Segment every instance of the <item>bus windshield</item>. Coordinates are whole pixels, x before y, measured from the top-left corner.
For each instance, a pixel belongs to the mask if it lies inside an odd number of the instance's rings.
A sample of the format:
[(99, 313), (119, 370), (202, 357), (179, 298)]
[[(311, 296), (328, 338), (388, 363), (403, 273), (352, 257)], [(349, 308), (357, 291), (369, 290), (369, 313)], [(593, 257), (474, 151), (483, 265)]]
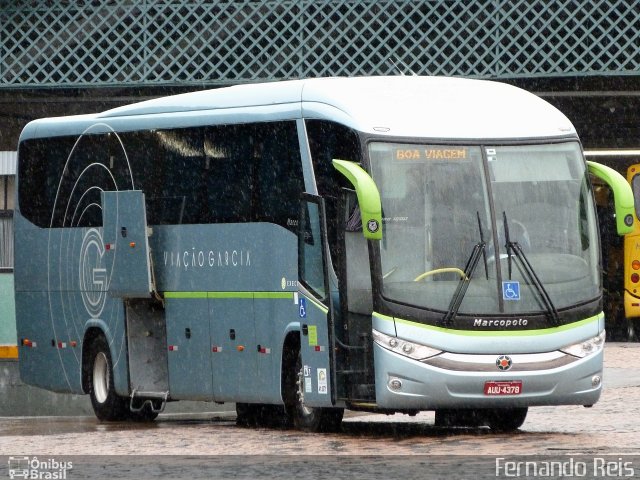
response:
[(551, 313), (557, 317), (557, 310), (592, 300), (599, 295), (600, 287), (598, 271), (599, 251), (595, 213), (585, 165), (578, 142), (508, 146), (429, 145), (371, 142), (369, 147), (372, 175), (380, 190), (383, 212), (384, 236), (380, 243), (383, 296), (394, 302), (452, 314), (500, 314)]

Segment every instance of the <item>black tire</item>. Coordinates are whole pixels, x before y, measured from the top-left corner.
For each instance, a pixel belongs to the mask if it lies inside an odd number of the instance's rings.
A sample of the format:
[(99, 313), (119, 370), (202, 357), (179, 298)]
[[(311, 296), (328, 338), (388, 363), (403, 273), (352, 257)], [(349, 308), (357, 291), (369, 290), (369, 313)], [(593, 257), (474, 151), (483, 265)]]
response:
[(117, 395), (114, 388), (112, 359), (108, 345), (104, 337), (100, 336), (95, 339), (89, 347), (89, 393), (93, 409), (97, 418), (102, 421), (119, 421), (127, 419), (129, 416), (128, 399)]
[(514, 431), (521, 427), (525, 420), (528, 412), (528, 407), (522, 408), (507, 408), (485, 409), (446, 409), (436, 410), (435, 415), (435, 425), (439, 427), (461, 427), (474, 428), (487, 426), (492, 430), (498, 432), (509, 432)]
[(627, 326), (627, 340), (630, 342), (636, 342), (640, 340), (640, 318), (626, 318)]
[(290, 362), (285, 371), (285, 387), (287, 395), (285, 395), (285, 406), (286, 412), (289, 422), (294, 428), (305, 431), (316, 432), (334, 432), (339, 430), (345, 410), (341, 408), (326, 408), (310, 407), (304, 404), (304, 378), (303, 373), (302, 360), (299, 348), (298, 347), (292, 356), (295, 360)]
[(485, 420), (481, 410), (471, 409), (439, 409), (435, 411), (435, 426), (447, 428), (456, 427), (475, 427), (484, 426)]
[(258, 412), (256, 406), (252, 404), (244, 403), (236, 403), (236, 425), (241, 426), (249, 427), (253, 427), (257, 426), (257, 422)]
[(236, 403), (236, 414), (237, 412), (236, 423), (239, 426), (254, 427), (263, 427), (280, 428), (289, 426), (288, 419), (284, 406), (280, 405)]
[(498, 432), (511, 432), (520, 428), (523, 424), (526, 418), (528, 411), (528, 407), (523, 407), (521, 408), (513, 408), (489, 409), (486, 414), (487, 423), (491, 430)]

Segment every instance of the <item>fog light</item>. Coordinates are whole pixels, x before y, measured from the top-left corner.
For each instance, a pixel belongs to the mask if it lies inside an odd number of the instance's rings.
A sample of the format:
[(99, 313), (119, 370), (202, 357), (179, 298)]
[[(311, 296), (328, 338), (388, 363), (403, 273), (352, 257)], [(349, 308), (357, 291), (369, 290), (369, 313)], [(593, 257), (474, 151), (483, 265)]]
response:
[(389, 388), (392, 390), (400, 390), (402, 387), (402, 382), (401, 380), (396, 378), (392, 378), (389, 382)]
[(592, 386), (594, 387), (598, 387), (601, 383), (601, 377), (598, 375), (594, 375), (592, 378)]

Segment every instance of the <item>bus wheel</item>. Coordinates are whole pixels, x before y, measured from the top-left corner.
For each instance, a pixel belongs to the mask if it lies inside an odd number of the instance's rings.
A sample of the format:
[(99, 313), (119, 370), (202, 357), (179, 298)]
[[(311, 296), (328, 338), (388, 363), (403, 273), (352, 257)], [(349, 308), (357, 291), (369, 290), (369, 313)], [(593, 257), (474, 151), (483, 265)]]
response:
[(484, 426), (488, 426), (491, 430), (502, 432), (508, 432), (516, 430), (524, 423), (528, 410), (527, 406), (523, 408), (507, 408), (485, 409), (440, 409), (435, 411), (435, 426), (440, 427), (458, 427), (475, 428)]
[(627, 340), (631, 342), (640, 341), (640, 318), (627, 318)]
[(287, 415), (294, 428), (306, 431), (319, 432), (329, 432), (339, 430), (345, 409), (339, 408), (328, 408), (310, 407), (305, 404), (304, 397), (304, 373), (300, 351), (298, 350), (295, 357), (296, 359), (288, 369), (285, 381), (289, 399), (285, 405)]
[(259, 404), (236, 403), (236, 414), (237, 412), (236, 423), (239, 426), (254, 427), (271, 427), (280, 428), (289, 426), (285, 408), (281, 405)]
[(527, 406), (522, 408), (512, 408), (490, 409), (486, 411), (486, 421), (491, 430), (499, 432), (511, 432), (516, 430), (521, 427), (525, 420), (528, 412)]
[(454, 427), (463, 427), (470, 428), (482, 426), (486, 423), (485, 417), (482, 410), (474, 409), (437, 409), (435, 412), (435, 426), (447, 428)]
[(106, 341), (103, 337), (99, 337), (94, 340), (90, 346), (89, 358), (90, 366), (89, 393), (93, 409), (97, 418), (103, 421), (115, 421), (127, 419), (129, 413), (128, 408), (127, 399), (117, 395), (114, 388), (112, 362), (110, 352)]
[(257, 426), (257, 418), (259, 414), (255, 405), (246, 403), (236, 403), (236, 425), (241, 426), (252, 427)]

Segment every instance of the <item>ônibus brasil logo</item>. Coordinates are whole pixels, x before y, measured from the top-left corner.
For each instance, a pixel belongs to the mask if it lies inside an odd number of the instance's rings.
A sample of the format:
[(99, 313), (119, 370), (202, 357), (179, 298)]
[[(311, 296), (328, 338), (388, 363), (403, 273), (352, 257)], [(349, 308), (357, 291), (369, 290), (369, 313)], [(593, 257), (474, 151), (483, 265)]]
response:
[(41, 460), (36, 457), (20, 456), (11, 456), (8, 458), (9, 478), (42, 479), (63, 480), (67, 478), (67, 472), (73, 468), (73, 462), (69, 461), (59, 461), (55, 459), (49, 458)]

